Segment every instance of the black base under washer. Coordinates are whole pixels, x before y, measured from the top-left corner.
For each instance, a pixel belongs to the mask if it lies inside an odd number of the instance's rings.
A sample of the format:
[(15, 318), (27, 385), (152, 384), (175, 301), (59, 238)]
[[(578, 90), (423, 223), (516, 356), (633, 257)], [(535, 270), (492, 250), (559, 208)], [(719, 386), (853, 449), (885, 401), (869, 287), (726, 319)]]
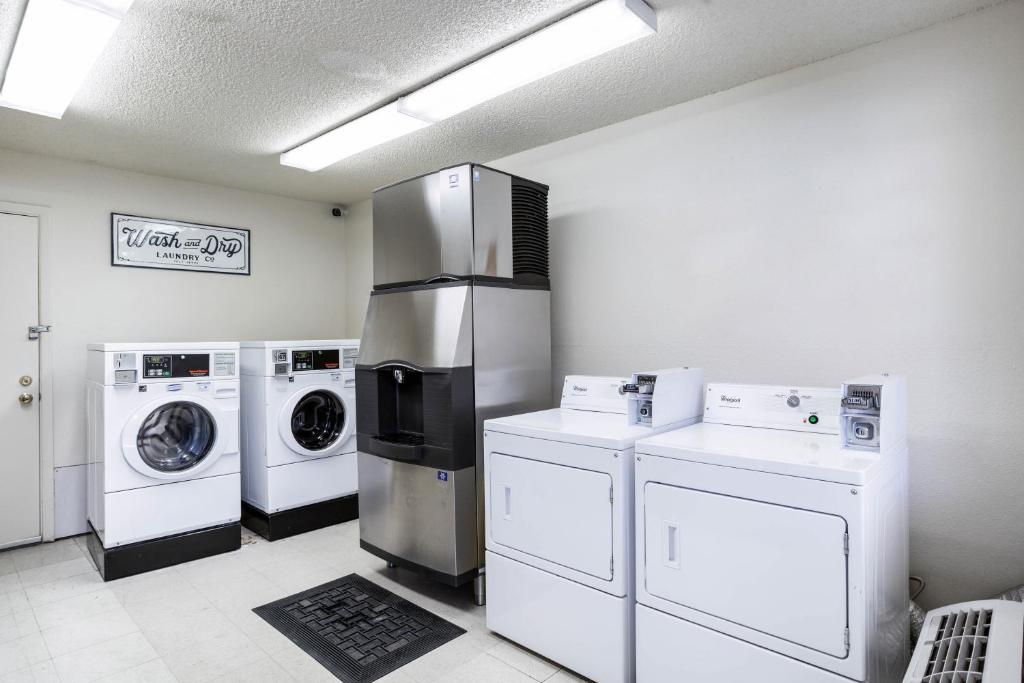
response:
[(95, 529), (89, 524), (90, 533), (87, 539), (87, 547), (104, 581), (110, 581), (239, 549), (241, 545), (241, 526), (239, 521), (218, 526), (182, 533), (167, 537), (138, 542), (108, 549), (104, 548)]
[(243, 501), (242, 505), (241, 520), (244, 526), (270, 541), (274, 541), (353, 520), (358, 518), (358, 493), (269, 514)]

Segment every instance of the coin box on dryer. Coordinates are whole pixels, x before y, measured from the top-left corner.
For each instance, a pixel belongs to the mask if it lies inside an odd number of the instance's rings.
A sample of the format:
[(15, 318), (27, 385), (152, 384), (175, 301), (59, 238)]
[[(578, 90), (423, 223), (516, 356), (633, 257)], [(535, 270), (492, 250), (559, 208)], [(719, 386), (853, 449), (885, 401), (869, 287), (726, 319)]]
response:
[[(619, 390), (627, 396), (627, 416), (628, 424), (652, 427), (661, 427), (685, 419), (694, 405), (699, 406), (702, 400), (700, 381), (695, 386), (693, 379), (696, 375), (702, 375), (702, 370), (687, 368), (674, 368), (672, 369), (633, 373), (630, 381)], [(697, 395), (691, 395), (697, 385)]]

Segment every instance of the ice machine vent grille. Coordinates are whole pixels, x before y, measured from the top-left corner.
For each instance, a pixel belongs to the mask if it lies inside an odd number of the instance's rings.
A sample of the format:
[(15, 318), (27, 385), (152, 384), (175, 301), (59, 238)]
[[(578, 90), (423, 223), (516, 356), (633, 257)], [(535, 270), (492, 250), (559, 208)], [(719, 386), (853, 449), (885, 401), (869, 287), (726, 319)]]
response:
[(514, 178), (511, 189), (512, 207), (513, 271), (513, 277), (520, 280), (541, 279), (545, 281), (549, 276), (548, 247), (548, 203), (547, 190), (544, 186)]
[(924, 675), (919, 679), (921, 683), (982, 683), (992, 619), (992, 610), (978, 610), (956, 611), (942, 616), (936, 631)]

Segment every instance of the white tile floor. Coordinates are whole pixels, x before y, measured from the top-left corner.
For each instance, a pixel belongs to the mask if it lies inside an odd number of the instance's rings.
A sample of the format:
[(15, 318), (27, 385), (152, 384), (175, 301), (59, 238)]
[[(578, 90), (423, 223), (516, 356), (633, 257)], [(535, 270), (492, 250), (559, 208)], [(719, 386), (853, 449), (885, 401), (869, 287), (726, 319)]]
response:
[(582, 679), (486, 630), (483, 609), (473, 605), (471, 587), (457, 590), (426, 581), (404, 570), (386, 570), (384, 562), (358, 548), (358, 522), (352, 522), (270, 544), (246, 531), (242, 550), (108, 583), (103, 583), (87, 554), (84, 537), (0, 553), (0, 683), (16, 682), (143, 681), (149, 683), (223, 681), (337, 681), (331, 674), (252, 612), (254, 607), (354, 572), (467, 629), (467, 633), (379, 680), (383, 683), (426, 683), (432, 681), (459, 683), (568, 683)]

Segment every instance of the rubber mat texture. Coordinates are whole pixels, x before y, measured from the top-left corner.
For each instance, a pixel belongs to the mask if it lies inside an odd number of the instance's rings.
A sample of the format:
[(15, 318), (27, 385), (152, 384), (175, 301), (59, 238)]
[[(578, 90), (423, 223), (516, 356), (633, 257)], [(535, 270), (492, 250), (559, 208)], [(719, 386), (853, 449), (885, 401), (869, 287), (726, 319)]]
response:
[(402, 598), (359, 575), (351, 574), (339, 579), (256, 608), (252, 610), (345, 683), (368, 683), (378, 679), (463, 634), (465, 630)]

